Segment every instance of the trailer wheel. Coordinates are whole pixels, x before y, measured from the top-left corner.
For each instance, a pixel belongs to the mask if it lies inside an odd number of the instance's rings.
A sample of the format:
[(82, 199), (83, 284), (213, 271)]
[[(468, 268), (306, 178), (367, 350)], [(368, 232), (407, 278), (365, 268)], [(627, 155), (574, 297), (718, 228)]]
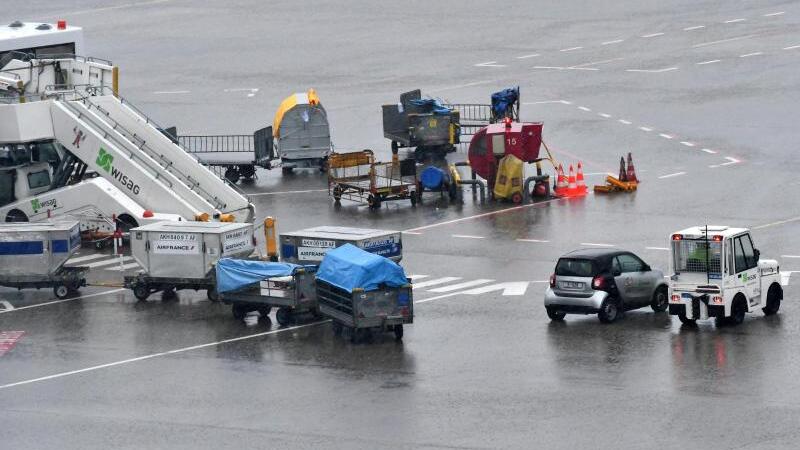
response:
[(241, 176), (246, 180), (251, 180), (254, 178), (255, 174), (255, 167), (251, 165), (240, 165), (242, 166), (238, 166), (238, 170)]
[(453, 181), (450, 182), (448, 186), (448, 192), (449, 198), (452, 202), (453, 201), (457, 200), (458, 196), (458, 188), (457, 184)]
[(399, 341), (402, 340), (404, 332), (402, 323), (398, 325), (394, 325), (393, 330), (395, 338), (395, 340)]
[(66, 298), (69, 294), (69, 290), (67, 286), (63, 284), (59, 284), (61, 285), (58, 285), (53, 288), (54, 294), (58, 299), (62, 299)]
[(417, 196), (416, 192), (411, 192), (410, 196), (410, 200), (412, 207), (415, 207), (417, 203)]
[(142, 282), (137, 282), (132, 288), (134, 296), (141, 301), (145, 301), (149, 297), (150, 293), (150, 288), (146, 283)]
[(232, 311), (233, 317), (237, 320), (243, 320), (247, 314), (247, 310), (245, 306), (241, 305), (234, 304), (233, 306), (232, 304)]
[(333, 321), (335, 322), (332, 322), (332, 326), (333, 332), (335, 336), (341, 336), (343, 329), (343, 327), (341, 323), (337, 322)]
[(762, 310), (767, 316), (776, 314), (780, 307), (783, 294), (782, 289), (779, 285), (775, 284), (770, 286), (767, 296), (766, 305)]
[(281, 326), (286, 326), (290, 324), (292, 320), (292, 315), (291, 310), (285, 307), (282, 307), (277, 310), (276, 315), (276, 319)]
[(234, 167), (230, 167), (225, 170), (224, 176), (230, 183), (234, 184), (238, 182), (240, 178), (240, 174), (238, 170)]
[(740, 294), (734, 298), (732, 306), (732, 310), (730, 320), (731, 325), (738, 325), (743, 323), (747, 309), (747, 304), (745, 298)]
[(368, 204), (370, 209), (379, 209), (381, 205), (381, 200), (379, 196), (375, 194), (370, 194), (367, 199)]
[(333, 196), (334, 200), (338, 203), (341, 199), (343, 193), (343, 189), (341, 186), (337, 185), (333, 187)]
[(260, 313), (260, 318), (268, 318), (272, 308), (269, 306), (266, 306), (258, 308), (259, 315)]
[(293, 170), (293, 167), (284, 167), (286, 166), (282, 167), (282, 174), (284, 175), (288, 175), (292, 174)]
[(668, 305), (668, 295), (667, 288), (664, 286), (657, 288), (653, 295), (653, 298), (651, 302), (651, 307), (654, 312), (663, 312), (667, 309)]
[(207, 289), (207, 298), (212, 302), (218, 302), (219, 300), (219, 294), (216, 289), (217, 288), (209, 288), (211, 289)]

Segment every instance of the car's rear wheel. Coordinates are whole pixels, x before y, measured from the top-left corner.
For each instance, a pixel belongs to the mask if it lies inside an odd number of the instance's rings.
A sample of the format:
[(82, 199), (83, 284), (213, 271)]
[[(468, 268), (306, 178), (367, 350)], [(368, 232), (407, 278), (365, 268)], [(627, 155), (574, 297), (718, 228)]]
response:
[(656, 312), (663, 312), (667, 309), (668, 305), (668, 294), (666, 286), (662, 286), (657, 288), (653, 295), (653, 298), (651, 302), (651, 308)]
[(619, 314), (619, 308), (618, 304), (616, 300), (612, 298), (607, 298), (602, 302), (598, 316), (599, 320), (603, 323), (612, 323), (618, 318)]
[(546, 307), (547, 315), (552, 321), (561, 321), (565, 319), (566, 313), (555, 308), (551, 307)]

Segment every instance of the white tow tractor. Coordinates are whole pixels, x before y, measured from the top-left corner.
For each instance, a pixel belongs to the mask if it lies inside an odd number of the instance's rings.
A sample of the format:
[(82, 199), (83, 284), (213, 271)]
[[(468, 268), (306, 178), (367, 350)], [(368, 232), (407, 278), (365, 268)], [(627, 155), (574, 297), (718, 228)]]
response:
[(693, 324), (698, 320), (714, 317), (718, 323), (729, 322), (740, 325), (746, 313), (761, 308), (766, 316), (778, 313), (783, 296), (783, 291), (780, 282), (780, 269), (777, 261), (760, 259), (760, 252), (754, 246), (748, 229), (723, 226), (696, 226), (673, 233), (670, 238), (671, 263), (671, 274), (669, 285), (669, 314), (678, 316), (683, 324)]

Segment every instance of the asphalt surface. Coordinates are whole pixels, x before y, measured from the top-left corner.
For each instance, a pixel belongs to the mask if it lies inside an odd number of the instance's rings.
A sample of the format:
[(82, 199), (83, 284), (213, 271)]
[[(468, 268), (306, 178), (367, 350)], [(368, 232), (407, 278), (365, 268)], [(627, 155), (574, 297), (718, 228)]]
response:
[[(625, 1), (602, 4), (572, 0), (557, 2), (294, 2), (270, 4), (254, 1), (49, 1), (47, 6), (11, 0), (1, 20), (66, 20), (84, 27), (91, 55), (112, 59), (122, 70), (122, 94), (163, 125), (176, 125), (182, 134), (249, 133), (268, 124), (283, 96), (314, 86), (328, 111), (337, 150), (370, 148), (387, 158), (389, 144), (382, 136), (379, 104), (396, 102), (401, 92), (417, 88), (448, 101), (488, 103), (489, 93), (514, 84), (522, 87), (522, 119), (545, 121), (545, 140), (560, 161), (584, 164), (589, 184), (601, 182), (605, 172), (616, 172), (620, 155), (631, 151), (642, 182), (637, 193), (545, 202), (517, 207), (504, 203), (479, 203), (468, 190), (461, 205), (427, 194), (423, 205), (388, 201), (378, 212), (350, 202), (334, 207), (321, 174), (302, 170), (291, 176), (260, 170), (257, 182), (242, 187), (253, 196), (259, 215), (277, 217), (279, 231), (329, 224), (404, 230), (404, 268), (415, 277), (416, 318), (399, 344), (388, 335), (361, 345), (334, 336), (327, 321), (282, 329), (270, 320), (250, 326), (232, 319), (229, 307), (208, 302), (203, 292), (181, 291), (176, 299), (137, 302), (129, 291), (98, 285), (120, 283), (118, 264), (82, 249), (87, 264), (98, 263), (81, 297), (57, 302), (50, 292), (0, 290), (0, 332), (24, 331), (13, 348), (0, 355), (0, 447), (7, 448), (547, 448), (795, 448), (800, 434), (800, 365), (795, 347), (800, 335), (800, 274), (800, 216), (795, 111), (800, 95), (796, 74), (800, 48), (800, 7), (795, 2)], [(667, 237), (675, 230), (706, 223), (750, 227), (762, 256), (779, 260), (788, 280), (779, 315), (750, 314), (741, 326), (717, 328), (712, 321), (688, 329), (667, 315), (639, 309), (613, 325), (601, 325), (595, 316), (568, 316), (565, 323), (549, 323), (541, 302), (557, 256), (581, 246), (617, 246), (633, 251), (655, 267), (667, 269)]]

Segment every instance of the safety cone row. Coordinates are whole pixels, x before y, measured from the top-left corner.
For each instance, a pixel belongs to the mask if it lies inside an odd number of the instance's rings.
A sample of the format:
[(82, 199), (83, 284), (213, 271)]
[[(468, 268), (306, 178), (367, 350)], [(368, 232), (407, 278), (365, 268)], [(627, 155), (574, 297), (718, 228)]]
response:
[(594, 191), (597, 192), (605, 193), (621, 191), (635, 191), (640, 181), (638, 180), (632, 158), (632, 155), (629, 151), (627, 158), (627, 168), (624, 155), (620, 159), (619, 179), (610, 175), (606, 177), (606, 185), (598, 185), (594, 186)]
[(557, 169), (557, 181), (555, 189), (555, 195), (558, 197), (580, 197), (586, 195), (588, 192), (586, 185), (581, 162), (579, 162), (577, 166), (577, 175), (574, 168), (570, 163), (569, 170), (569, 177), (565, 176), (563, 167), (560, 163)]
[(565, 197), (568, 193), (568, 180), (564, 173), (563, 167), (560, 163), (557, 169), (556, 184), (554, 191), (555, 195), (559, 197)]

